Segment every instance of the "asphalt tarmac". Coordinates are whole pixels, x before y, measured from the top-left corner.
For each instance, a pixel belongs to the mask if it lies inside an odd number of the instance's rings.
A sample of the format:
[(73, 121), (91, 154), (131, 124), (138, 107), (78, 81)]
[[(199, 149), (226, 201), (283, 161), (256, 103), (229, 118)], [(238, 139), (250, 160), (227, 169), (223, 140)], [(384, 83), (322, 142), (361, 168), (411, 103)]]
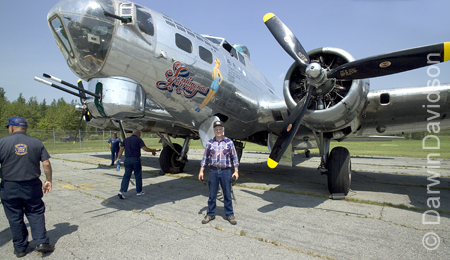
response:
[[(55, 248), (54, 252), (43, 255), (36, 252), (30, 252), (22, 259), (279, 259), (447, 259), (450, 252), (450, 160), (441, 160), (439, 164), (428, 163), (426, 158), (379, 157), (352, 156), (352, 189), (346, 200), (329, 200), (326, 176), (319, 173), (316, 169), (320, 161), (318, 156), (307, 158), (301, 153), (294, 157), (295, 168), (279, 167), (271, 171), (266, 165), (267, 153), (245, 151), (239, 168), (240, 178), (234, 188), (235, 200), (233, 204), (238, 225), (232, 226), (224, 217), (223, 203), (218, 201), (217, 218), (204, 226), (201, 221), (207, 210), (208, 191), (206, 186), (196, 179), (203, 150), (190, 150), (189, 161), (181, 175), (160, 175), (158, 158), (143, 152), (143, 180), (145, 196), (136, 196), (135, 183), (133, 177), (125, 200), (120, 200), (117, 195), (124, 169), (117, 171), (115, 167), (110, 167), (110, 152), (53, 155), (51, 161), (53, 168), (53, 190), (43, 198), (46, 204), (46, 224), (51, 243)], [(0, 214), (0, 259), (15, 259), (10, 229), (2, 208)], [(434, 204), (427, 204), (428, 197), (435, 197)], [(441, 177), (432, 180), (430, 170)]]

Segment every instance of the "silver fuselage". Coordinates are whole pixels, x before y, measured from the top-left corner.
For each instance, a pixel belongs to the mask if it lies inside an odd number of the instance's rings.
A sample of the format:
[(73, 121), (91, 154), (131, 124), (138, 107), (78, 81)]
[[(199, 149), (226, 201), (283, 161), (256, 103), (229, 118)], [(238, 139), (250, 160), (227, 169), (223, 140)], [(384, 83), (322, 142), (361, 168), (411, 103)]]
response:
[[(126, 130), (136, 129), (166, 133), (176, 137), (197, 135), (200, 125), (214, 115), (225, 121), (226, 136), (238, 140), (245, 140), (263, 144), (269, 133), (279, 134), (288, 115), (288, 108), (284, 97), (280, 95), (250, 61), (250, 54), (245, 46), (229, 44), (224, 38), (200, 35), (163, 14), (126, 1), (112, 0), (63, 0), (56, 4), (48, 14), (49, 26), (68, 65), (75, 74), (89, 83), (88, 89), (101, 95), (101, 99), (90, 98), (86, 101), (87, 107), (94, 118), (89, 124), (105, 128), (114, 127), (112, 122), (121, 120)], [(431, 88), (418, 88), (369, 92), (369, 80), (354, 82), (360, 89), (349, 92), (355, 94), (343, 100), (342, 105), (326, 111), (306, 111), (305, 125), (300, 128), (292, 144), (301, 149), (303, 140), (314, 139), (311, 130), (316, 132), (343, 133), (337, 137), (385, 134), (425, 130), (429, 114), (426, 109), (415, 113), (426, 104), (429, 92), (437, 91), (441, 98), (433, 109), (438, 113), (442, 130), (450, 127), (450, 97), (448, 85)], [(222, 80), (216, 93), (206, 105), (199, 110), (212, 88), (216, 60), (220, 61), (220, 72)], [(129, 17), (131, 21), (126, 23), (116, 18), (105, 15), (104, 11), (122, 17)], [(346, 116), (345, 108), (350, 104), (344, 102), (359, 102), (348, 114), (351, 118)]]
[[(61, 44), (63, 36), (53, 33), (69, 66), (76, 75), (89, 82), (89, 90), (99, 92), (96, 88), (98, 82), (102, 82), (102, 102), (95, 102), (94, 98), (88, 99), (87, 104), (89, 109), (94, 117), (124, 121), (124, 126), (129, 129), (140, 128), (145, 131), (161, 131), (184, 135), (192, 130), (196, 131), (201, 123), (213, 115), (219, 115), (226, 120), (227, 135), (236, 139), (243, 139), (255, 133), (280, 129), (282, 121), (275, 122), (272, 110), (276, 110), (285, 118), (287, 110), (283, 97), (275, 91), (273, 87), (251, 62), (248, 56), (240, 52), (238, 58), (235, 51), (229, 52), (222, 45), (216, 44), (160, 13), (141, 6), (135, 6), (137, 18), (133, 23), (123, 24), (119, 20), (104, 16), (100, 4), (105, 10), (117, 14), (121, 4), (127, 1), (95, 1), (99, 4), (93, 4), (94, 1), (61, 1), (49, 12), (48, 17), (53, 32), (52, 24), (63, 24), (69, 47), (65, 47)], [(216, 59), (221, 60), (220, 71), (223, 77), (220, 88), (210, 102), (199, 112), (194, 111), (205, 98), (213, 80), (212, 75)], [(150, 17), (153, 28), (153, 35), (143, 32), (138, 20), (143, 12)], [(178, 47), (177, 37), (190, 40), (190, 53)], [(212, 57), (208, 60), (200, 58), (200, 49), (207, 50)]]

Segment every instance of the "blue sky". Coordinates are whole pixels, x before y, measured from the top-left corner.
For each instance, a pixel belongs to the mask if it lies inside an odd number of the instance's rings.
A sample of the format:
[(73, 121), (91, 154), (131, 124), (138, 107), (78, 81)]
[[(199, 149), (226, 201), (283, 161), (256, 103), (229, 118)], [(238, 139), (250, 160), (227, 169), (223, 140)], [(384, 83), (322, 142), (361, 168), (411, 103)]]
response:
[[(154, 1), (137, 0), (135, 2), (167, 15), (198, 33), (224, 37), (231, 43), (242, 43), (250, 49), (252, 61), (281, 94), (284, 75), (293, 61), (278, 44), (264, 24), (263, 17), (267, 12), (273, 12), (286, 24), (297, 37), (307, 51), (320, 47), (338, 47), (346, 50), (358, 59), (393, 51), (442, 42), (450, 41), (450, 20), (448, 16), (450, 0), (317, 0), (303, 1), (299, 0), (285, 1), (244, 0), (236, 1), (195, 0), (189, 1), (168, 0)], [(51, 34), (46, 21), (47, 13), (57, 1), (49, 0), (41, 1), (24, 0), (20, 1), (2, 1), (1, 16), (4, 22), (0, 29), (1, 40), (0, 57), (0, 66), (1, 86), (6, 92), (6, 97), (11, 101), (16, 100), (20, 92), (27, 100), (35, 95), (40, 103), (45, 98), (48, 103), (61, 97), (68, 101), (76, 98), (71, 95), (34, 81), (35, 76), (41, 77), (44, 72), (73, 83), (79, 80), (67, 66)], [(430, 78), (425, 68), (399, 74), (371, 79), (371, 90), (375, 90), (426, 85)], [(450, 82), (450, 61), (439, 65), (440, 73), (437, 78), (442, 84)]]

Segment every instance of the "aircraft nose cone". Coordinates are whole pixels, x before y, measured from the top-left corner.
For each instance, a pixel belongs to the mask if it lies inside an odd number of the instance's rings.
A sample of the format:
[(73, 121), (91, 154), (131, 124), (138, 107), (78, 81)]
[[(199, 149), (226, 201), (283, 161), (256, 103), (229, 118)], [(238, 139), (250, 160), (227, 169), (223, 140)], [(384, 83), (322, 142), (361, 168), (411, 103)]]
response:
[(87, 78), (99, 72), (105, 60), (112, 41), (115, 23), (115, 19), (104, 15), (104, 11), (114, 13), (114, 2), (111, 0), (96, 0), (98, 1), (82, 0), (75, 1), (69, 0), (64, 0), (57, 3), (49, 12), (47, 16), (50, 29), (68, 65), (76, 75), (82, 78)]

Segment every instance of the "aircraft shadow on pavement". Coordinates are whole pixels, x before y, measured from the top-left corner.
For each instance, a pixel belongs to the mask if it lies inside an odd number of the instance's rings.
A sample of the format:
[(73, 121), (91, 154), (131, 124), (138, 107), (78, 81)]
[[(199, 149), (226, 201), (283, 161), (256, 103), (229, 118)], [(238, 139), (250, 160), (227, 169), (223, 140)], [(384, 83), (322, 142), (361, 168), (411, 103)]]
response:
[[(159, 157), (157, 156), (150, 156), (146, 154), (141, 156), (141, 163), (143, 167), (145, 166), (154, 168), (156, 169), (154, 170), (159, 172), (160, 168), (159, 163)], [(110, 155), (96, 154), (90, 156), (94, 157), (99, 158), (107, 160), (111, 160), (111, 156)], [(107, 169), (114, 168), (118, 165), (110, 166), (108, 162), (108, 164), (99, 164), (97, 168), (103, 168)], [(121, 170), (123, 166), (124, 168), (124, 163), (125, 162), (121, 161)], [(124, 160), (125, 156), (122, 156), (121, 160)]]
[[(209, 192), (207, 182), (208, 170), (205, 170), (205, 182), (203, 183), (197, 180), (200, 167), (200, 160), (190, 159), (186, 165), (182, 174), (190, 178), (185, 178), (181, 177), (162, 182), (158, 182), (150, 185), (145, 185), (145, 180), (160, 177), (154, 172), (149, 173), (144, 170), (143, 175), (144, 185), (143, 190), (147, 193), (141, 197), (136, 197), (134, 174), (130, 181), (129, 191), (125, 194), (126, 199), (122, 200), (116, 195), (105, 200), (102, 205), (122, 210), (144, 210), (160, 204), (174, 204), (191, 197), (200, 196), (204, 197), (204, 203), (199, 205), (198, 212), (206, 212), (206, 206)], [(251, 195), (252, 189), (245, 186), (253, 187), (256, 185), (276, 185), (283, 189), (299, 189), (291, 183), (292, 178), (301, 180), (302, 176), (298, 174), (290, 174), (286, 173), (286, 169), (282, 167), (273, 171), (268, 171), (268, 169), (264, 169), (265, 165), (252, 163), (241, 163), (239, 168), (240, 176), (238, 182), (241, 186), (238, 191), (234, 187), (236, 199), (239, 201), (239, 194), (244, 188), (246, 193)], [(292, 206), (291, 202), (276, 198), (284, 193), (278, 192), (264, 192), (261, 196), (262, 199), (268, 201), (277, 201), (277, 203), (262, 209), (262, 212), (268, 212), (288, 205)], [(319, 197), (313, 200), (309, 199), (305, 199), (302, 204), (295, 204), (295, 206), (302, 207), (313, 207), (323, 202), (326, 198)], [(144, 158), (142, 162), (143, 167), (158, 167), (159, 163), (157, 158)], [(309, 186), (317, 186), (319, 191), (325, 195), (328, 193), (323, 179), (321, 184), (313, 183)], [(223, 209), (223, 204), (219, 201), (217, 205), (219, 215)], [(119, 173), (106, 173), (111, 176), (122, 177), (124, 172)], [(223, 198), (219, 197), (218, 200), (223, 202)], [(260, 195), (255, 193), (254, 196)]]
[[(165, 181), (160, 182), (156, 180), (149, 185), (145, 183), (145, 180), (159, 177), (144, 171), (142, 175), (144, 183), (143, 188), (145, 195), (141, 196), (136, 196), (136, 190), (134, 174), (130, 180), (128, 191), (124, 194), (126, 199), (122, 200), (116, 195), (107, 199), (102, 202), (102, 205), (121, 210), (144, 210), (160, 204), (174, 204), (179, 203), (185, 199), (200, 196), (205, 196), (204, 204), (199, 205), (199, 209), (205, 206), (207, 200), (208, 192), (207, 187), (202, 184), (201, 182), (183, 178), (175, 178)], [(120, 182), (118, 182), (117, 191), (120, 187)]]
[[(239, 191), (235, 193), (238, 201), (244, 196), (255, 196), (269, 203), (257, 210), (263, 213), (270, 212), (286, 206), (301, 207), (314, 207), (324, 202), (329, 195), (326, 175), (321, 175), (315, 168), (295, 166), (291, 168), (282, 166), (275, 169), (269, 169), (264, 162), (248, 163), (240, 163)], [(149, 185), (144, 185), (143, 190), (147, 193), (143, 197), (136, 199), (135, 191), (134, 176), (132, 177), (127, 196), (126, 203), (107, 203), (108, 200), (121, 202), (117, 195), (107, 199), (103, 204), (109, 207), (115, 207), (119, 209), (146, 209), (158, 204), (177, 203), (184, 199), (201, 195), (205, 197), (205, 204), (199, 206), (200, 211), (204, 210), (208, 195), (208, 187), (196, 180), (200, 166), (200, 160), (190, 159), (186, 165), (183, 173), (191, 178), (175, 178), (171, 180)], [(405, 195), (410, 199), (410, 204), (418, 208), (427, 209), (426, 201), (428, 197), (427, 186), (430, 182), (425, 176), (353, 171), (350, 196), (359, 192), (369, 192), (375, 194), (384, 193), (398, 195)], [(150, 173), (143, 171), (143, 179), (157, 178), (159, 170), (159, 157), (144, 157), (141, 165), (153, 168)], [(449, 197), (450, 178), (440, 178), (440, 187), (448, 187), (440, 190), (441, 201)], [(296, 165), (312, 159), (297, 155), (293, 161)], [(124, 175), (122, 171), (110, 175), (120, 178)], [(447, 206), (440, 205), (442, 210), (450, 210)], [(386, 203), (401, 204), (393, 201), (381, 201)], [(297, 196), (297, 200), (292, 200), (292, 196)], [(218, 202), (218, 208), (224, 205)], [(363, 199), (371, 201), (371, 197)], [(205, 171), (205, 180), (207, 177), (207, 171)], [(256, 192), (264, 189), (264, 192)]]
[[(436, 184), (426, 178), (429, 178), (426, 176), (409, 175), (399, 174), (379, 173), (360, 171), (352, 171), (352, 192), (369, 192), (377, 196), (377, 194), (386, 194), (407, 195), (411, 205), (426, 210), (436, 208), (429, 208), (427, 205), (427, 199), (430, 197), (440, 197), (441, 203), (439, 209), (443, 210), (450, 211), (450, 205), (441, 202), (446, 201), (450, 198), (450, 178), (442, 177), (438, 178), (440, 184), (433, 185)], [(429, 194), (428, 191), (427, 185), (432, 185), (428, 188), (432, 191), (438, 191), (438, 194)], [(403, 204), (390, 201), (382, 201), (385, 202), (395, 204)]]

